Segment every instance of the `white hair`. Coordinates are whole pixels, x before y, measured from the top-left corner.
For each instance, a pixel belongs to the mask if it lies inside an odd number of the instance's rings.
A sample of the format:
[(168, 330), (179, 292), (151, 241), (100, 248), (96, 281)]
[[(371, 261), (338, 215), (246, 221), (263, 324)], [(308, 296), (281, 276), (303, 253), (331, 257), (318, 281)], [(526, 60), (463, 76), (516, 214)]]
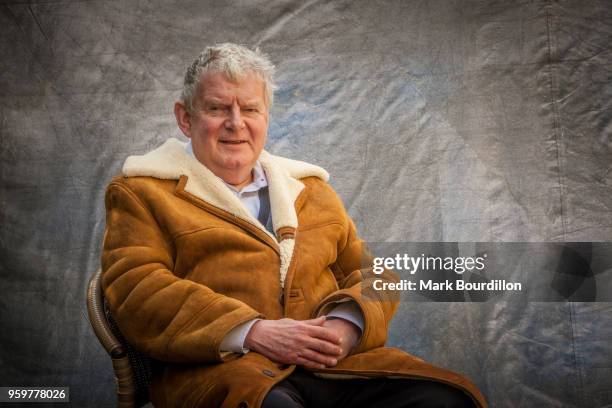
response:
[(220, 72), (225, 74), (233, 81), (241, 80), (249, 73), (256, 73), (264, 82), (264, 92), (265, 102), (268, 109), (272, 106), (274, 88), (273, 77), (275, 68), (267, 56), (258, 49), (252, 50), (244, 46), (232, 43), (223, 43), (206, 48), (189, 67), (185, 75), (183, 88), (181, 96), (182, 101), (189, 110), (193, 110), (193, 98), (201, 79), (202, 74), (206, 72)]

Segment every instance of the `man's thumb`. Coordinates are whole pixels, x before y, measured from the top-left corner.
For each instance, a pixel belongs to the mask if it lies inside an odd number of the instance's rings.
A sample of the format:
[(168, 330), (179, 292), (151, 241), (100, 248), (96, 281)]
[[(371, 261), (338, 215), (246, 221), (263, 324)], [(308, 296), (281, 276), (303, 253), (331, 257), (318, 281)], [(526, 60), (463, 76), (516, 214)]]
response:
[(327, 316), (323, 315), (318, 317), (317, 318), (304, 321), (306, 323), (312, 325), (321, 326), (325, 321)]

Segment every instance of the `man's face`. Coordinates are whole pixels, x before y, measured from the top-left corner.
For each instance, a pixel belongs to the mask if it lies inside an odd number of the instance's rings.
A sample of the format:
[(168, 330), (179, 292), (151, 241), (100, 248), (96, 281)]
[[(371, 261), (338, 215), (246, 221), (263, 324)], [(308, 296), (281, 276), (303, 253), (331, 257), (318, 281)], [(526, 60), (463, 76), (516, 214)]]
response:
[(184, 133), (191, 139), (194, 155), (215, 174), (230, 184), (242, 184), (250, 173), (266, 142), (268, 123), (268, 109), (265, 103), (263, 80), (251, 73), (238, 82), (232, 82), (224, 73), (204, 73), (193, 99), (193, 111), (185, 115), (186, 126), (180, 126)]

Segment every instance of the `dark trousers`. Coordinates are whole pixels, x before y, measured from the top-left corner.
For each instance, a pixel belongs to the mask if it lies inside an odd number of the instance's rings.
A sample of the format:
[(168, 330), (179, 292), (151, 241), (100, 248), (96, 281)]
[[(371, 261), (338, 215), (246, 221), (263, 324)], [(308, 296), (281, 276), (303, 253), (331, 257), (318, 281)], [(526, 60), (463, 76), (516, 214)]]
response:
[(262, 404), (262, 408), (304, 408), (309, 407), (318, 408), (365, 407), (404, 408), (475, 408), (474, 404), (469, 396), (456, 388), (440, 383), (422, 380), (376, 378), (378, 379), (356, 379), (334, 380), (320, 378), (302, 369), (297, 369), (294, 373), (271, 389)]

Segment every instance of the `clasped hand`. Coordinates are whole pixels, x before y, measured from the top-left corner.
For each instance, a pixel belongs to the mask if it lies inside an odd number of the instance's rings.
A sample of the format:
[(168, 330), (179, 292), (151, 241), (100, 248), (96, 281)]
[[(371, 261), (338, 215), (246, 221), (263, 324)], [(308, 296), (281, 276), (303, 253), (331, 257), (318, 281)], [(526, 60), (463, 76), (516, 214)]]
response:
[(315, 319), (299, 321), (287, 318), (276, 320), (260, 320), (253, 325), (245, 340), (245, 347), (257, 352), (278, 363), (299, 365), (311, 368), (322, 368), (334, 366), (341, 360), (346, 357), (359, 338), (360, 331), (354, 324), (342, 319), (328, 319), (324, 316)]

